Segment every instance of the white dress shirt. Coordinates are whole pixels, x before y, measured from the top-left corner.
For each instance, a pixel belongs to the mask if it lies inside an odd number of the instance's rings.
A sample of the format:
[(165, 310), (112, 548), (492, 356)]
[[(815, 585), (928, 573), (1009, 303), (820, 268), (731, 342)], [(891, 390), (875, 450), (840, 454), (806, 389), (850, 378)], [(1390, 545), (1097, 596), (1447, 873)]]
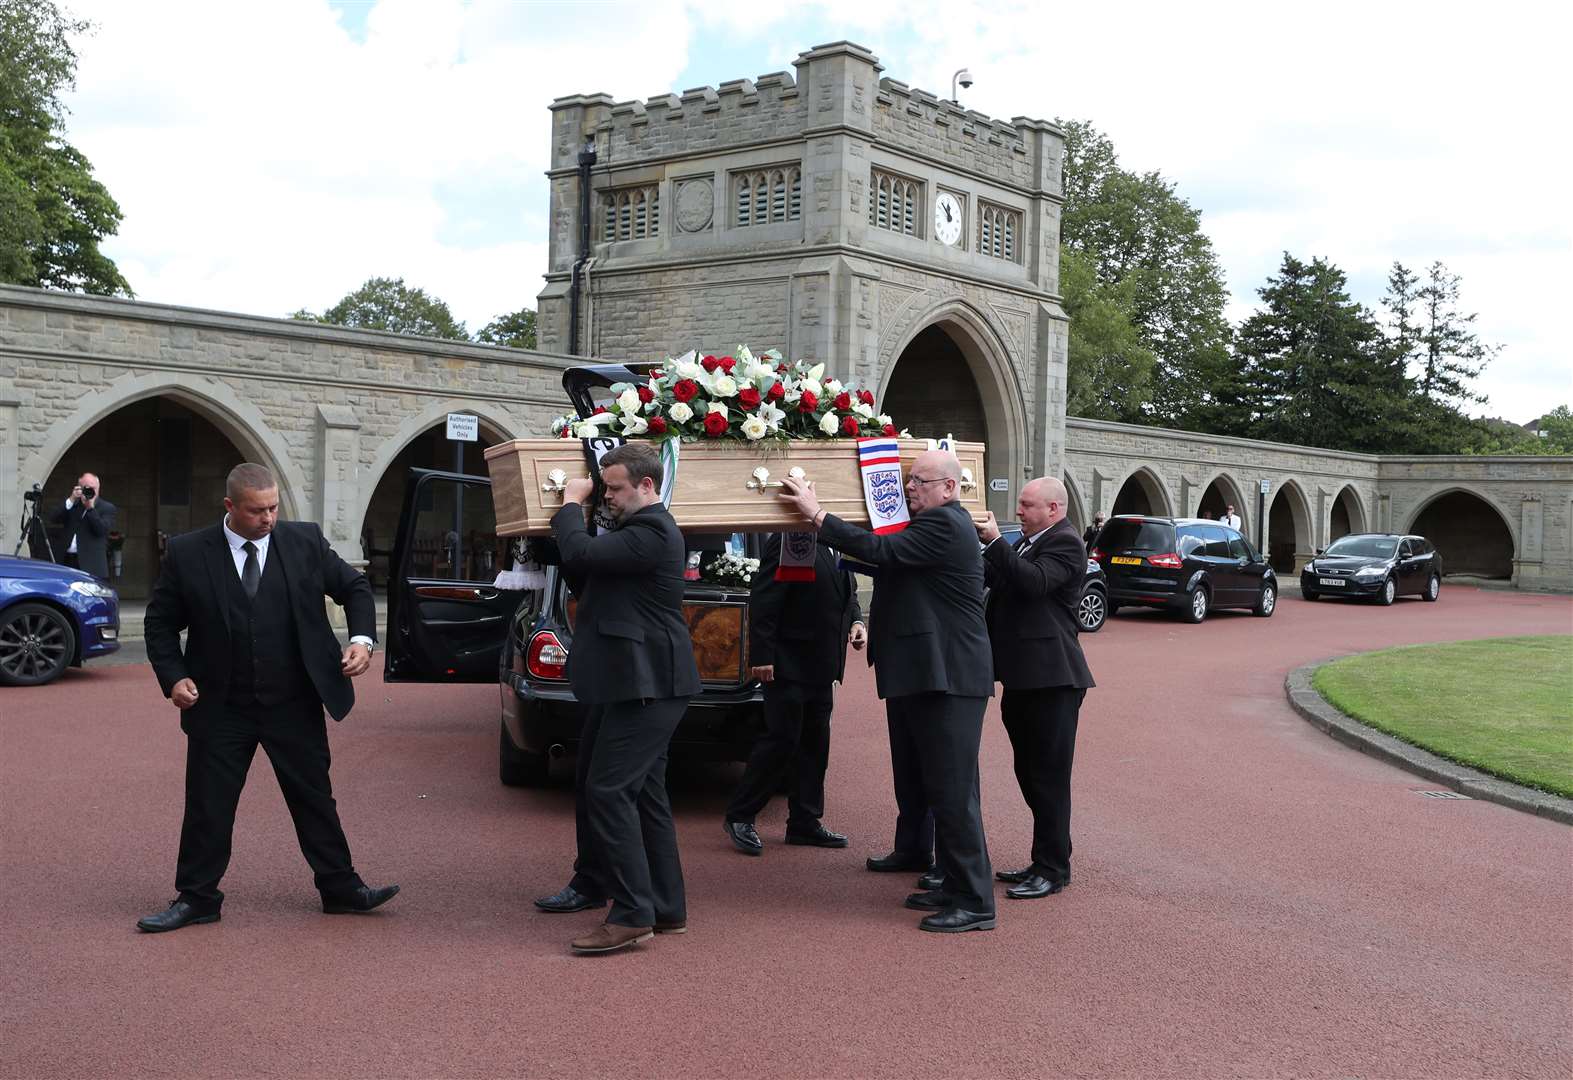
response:
[(1237, 530), (1241, 528), (1242, 524), (1242, 519), (1236, 514), (1224, 514), (1219, 518), (1219, 522)]
[[(224, 534), (231, 550), (232, 558), (238, 577), (244, 579), (244, 570), (247, 554), (243, 547), (248, 541), (230, 528), (228, 515), (226, 514), (222, 524)], [(250, 542), (255, 546), (257, 555), (259, 574), (264, 570), (270, 546), (271, 535)], [(369, 650), (373, 650), (373, 639), (364, 635), (353, 635), (350, 639), (350, 644), (361, 644)]]

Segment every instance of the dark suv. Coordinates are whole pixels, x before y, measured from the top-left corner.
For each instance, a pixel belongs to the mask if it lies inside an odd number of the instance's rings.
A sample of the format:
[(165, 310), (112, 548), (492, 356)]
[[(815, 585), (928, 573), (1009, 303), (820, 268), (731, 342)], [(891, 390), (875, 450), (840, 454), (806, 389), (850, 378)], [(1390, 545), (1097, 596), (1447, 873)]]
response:
[(1105, 569), (1110, 613), (1125, 605), (1156, 607), (1180, 611), (1188, 622), (1201, 623), (1213, 608), (1247, 608), (1264, 617), (1273, 615), (1279, 588), (1275, 574), (1260, 552), (1238, 531), (1213, 520), (1123, 515), (1110, 519), (1097, 538), (1091, 555)]
[(1399, 595), (1418, 595), (1429, 601), (1438, 600), (1443, 571), (1441, 556), (1423, 536), (1390, 534), (1353, 534), (1339, 538), (1307, 564), (1301, 574), (1301, 591), (1306, 600), (1316, 600), (1324, 596), (1371, 598), (1382, 605), (1391, 605)]

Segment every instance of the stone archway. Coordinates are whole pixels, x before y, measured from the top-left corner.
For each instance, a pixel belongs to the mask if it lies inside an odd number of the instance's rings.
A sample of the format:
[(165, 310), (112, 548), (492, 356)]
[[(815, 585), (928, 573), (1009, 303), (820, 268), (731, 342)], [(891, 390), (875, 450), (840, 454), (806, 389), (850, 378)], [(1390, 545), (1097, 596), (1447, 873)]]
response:
[(1011, 517), (1026, 470), (1032, 463), (1027, 455), (1029, 436), (1022, 399), (1005, 344), (988, 319), (962, 301), (946, 301), (913, 322), (915, 328), (889, 353), (897, 359), (885, 367), (878, 395), (879, 409), (891, 416), (896, 425), (922, 438), (952, 434), (960, 441), (980, 441), (986, 444), (984, 485), (991, 477), (1008, 480), (1006, 491), (985, 490), (987, 504), (1003, 521)]
[(1268, 562), (1278, 574), (1294, 574), (1311, 554), (1312, 538), (1310, 510), (1304, 492), (1294, 480), (1288, 479), (1282, 482), (1272, 497), (1268, 512), (1265, 546)]
[(1352, 485), (1346, 485), (1339, 492), (1332, 505), (1329, 518), (1327, 538), (1328, 544), (1344, 535), (1367, 532), (1365, 514), (1357, 493)]
[(1123, 514), (1136, 514), (1158, 516), (1172, 516), (1173, 512), (1169, 495), (1162, 481), (1147, 467), (1139, 467), (1130, 474), (1119, 487), (1112, 505), (1111, 516)]
[(1217, 520), (1231, 504), (1235, 513), (1241, 520), (1241, 532), (1251, 536), (1251, 510), (1238, 483), (1226, 473), (1219, 473), (1205, 488), (1196, 510), (1197, 515)]
[(1495, 504), (1480, 494), (1465, 488), (1450, 488), (1431, 495), (1414, 512), (1405, 531), (1425, 536), (1441, 554), (1444, 574), (1462, 574), (1494, 579), (1509, 579), (1513, 577), (1517, 545), (1510, 524)]
[(1091, 523), (1092, 515), (1088, 511), (1086, 502), (1070, 472), (1066, 471), (1062, 477), (1067, 493), (1067, 516), (1078, 532), (1084, 532)]

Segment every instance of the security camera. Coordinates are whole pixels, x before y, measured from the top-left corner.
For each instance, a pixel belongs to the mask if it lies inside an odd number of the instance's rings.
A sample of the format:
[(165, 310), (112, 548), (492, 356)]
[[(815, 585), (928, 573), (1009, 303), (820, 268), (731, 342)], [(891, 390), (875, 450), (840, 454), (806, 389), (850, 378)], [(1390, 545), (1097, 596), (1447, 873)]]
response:
[(958, 79), (959, 85), (963, 88), (969, 88), (973, 85), (974, 81), (970, 71), (963, 69), (958, 75)]

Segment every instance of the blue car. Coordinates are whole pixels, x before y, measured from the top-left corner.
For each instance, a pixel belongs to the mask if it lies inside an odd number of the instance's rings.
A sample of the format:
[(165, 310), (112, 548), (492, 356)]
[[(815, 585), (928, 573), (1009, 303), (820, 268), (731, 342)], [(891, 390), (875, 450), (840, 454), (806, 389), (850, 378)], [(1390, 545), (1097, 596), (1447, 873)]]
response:
[(119, 650), (119, 609), (117, 592), (89, 574), (63, 566), (37, 560), (0, 556), (0, 685), (21, 686), (43, 685), (59, 677), (68, 666), (81, 666), (86, 659)]

